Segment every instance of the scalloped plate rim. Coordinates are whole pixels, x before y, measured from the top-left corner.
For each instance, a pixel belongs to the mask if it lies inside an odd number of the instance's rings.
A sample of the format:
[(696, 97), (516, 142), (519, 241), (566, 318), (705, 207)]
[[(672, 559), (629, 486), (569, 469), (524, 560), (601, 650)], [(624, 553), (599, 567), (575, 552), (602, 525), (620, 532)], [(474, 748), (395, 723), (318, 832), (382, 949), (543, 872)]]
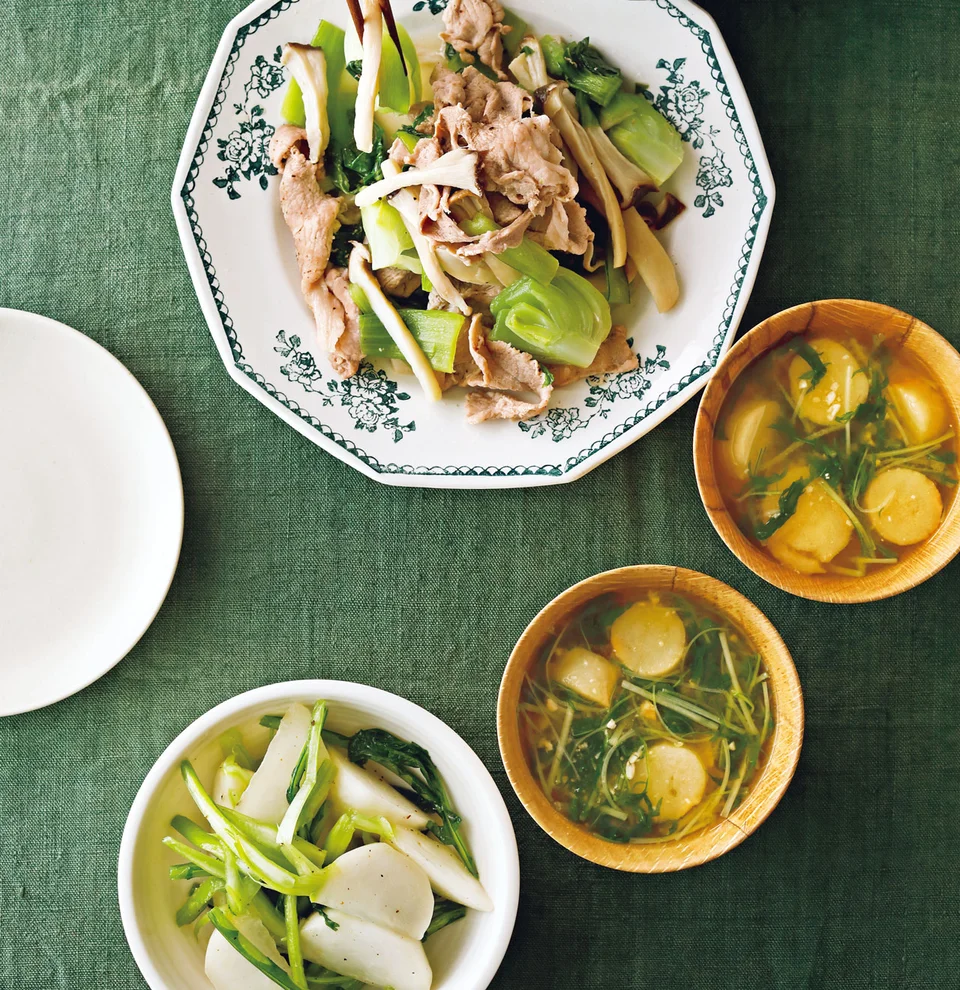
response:
[[(420, 474), (377, 470), (358, 456), (327, 437), (252, 379), (238, 367), (207, 276), (183, 198), (183, 190), (197, 154), (228, 61), (239, 31), (277, 4), (277, 0), (255, 0), (231, 19), (220, 39), (201, 88), (185, 136), (171, 191), (171, 205), (185, 259), (203, 315), (228, 375), (251, 396), (317, 446), (370, 479), (389, 486), (452, 489), (507, 489), (568, 484), (581, 478), (659, 426), (705, 387), (736, 336), (742, 316), (751, 296), (765, 248), (776, 200), (776, 187), (755, 115), (734, 61), (713, 16), (691, 0), (665, 0), (706, 30), (756, 169), (757, 181), (767, 200), (758, 216), (750, 255), (728, 327), (712, 366), (663, 402), (654, 411), (594, 452), (581, 457), (569, 470), (557, 464), (558, 473), (447, 474), (444, 466), (420, 469)], [(524, 466), (476, 468), (498, 472), (523, 471)], [(650, 0), (620, 0), (625, 3), (638, 3)]]

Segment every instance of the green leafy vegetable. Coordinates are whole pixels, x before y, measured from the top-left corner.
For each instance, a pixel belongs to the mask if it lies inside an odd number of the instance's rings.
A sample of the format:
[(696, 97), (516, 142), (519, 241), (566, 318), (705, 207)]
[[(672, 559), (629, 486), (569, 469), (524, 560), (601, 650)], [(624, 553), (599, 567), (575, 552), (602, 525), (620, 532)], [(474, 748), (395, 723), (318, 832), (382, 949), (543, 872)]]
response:
[(463, 918), (466, 914), (467, 909), (463, 906), (438, 895), (435, 899), (432, 919), (424, 934), (424, 940), (450, 924)]
[(807, 341), (801, 334), (791, 340), (787, 346), (791, 350), (795, 351), (809, 366), (810, 370), (799, 377), (809, 382), (809, 388), (815, 387), (824, 377), (827, 369), (816, 349), (811, 345)]
[(423, 808), (439, 815), (443, 824), (439, 826), (432, 825), (431, 829), (442, 841), (455, 849), (470, 872), (477, 877), (476, 865), (459, 830), (461, 819), (455, 812), (443, 781), (428, 752), (416, 743), (405, 741), (382, 729), (366, 729), (358, 732), (351, 738), (348, 750), (350, 760), (362, 766), (370, 759), (399, 776), (415, 794)]
[(259, 724), (274, 731), (278, 730), (283, 717), (279, 715), (265, 715), (259, 720)]
[(420, 66), (416, 48), (405, 28), (397, 23), (397, 31), (400, 39), (406, 68), (405, 72), (395, 44), (386, 32), (384, 33), (379, 86), (379, 102), (381, 106), (402, 113), (408, 112), (412, 104), (419, 102), (422, 94), (422, 86)]
[(351, 76), (358, 81), (362, 73), (362, 59), (355, 59), (357, 60), (352, 60), (346, 63), (345, 68), (348, 74)]
[(758, 540), (764, 541), (770, 538), (796, 511), (799, 500), (809, 483), (809, 479), (799, 479), (791, 483), (780, 495), (777, 510), (767, 521), (755, 525), (755, 534)]
[(412, 135), (418, 140), (424, 136), (419, 132), (418, 128), (430, 120), (433, 116), (435, 112), (435, 106), (432, 102), (426, 104), (411, 123), (402, 125), (398, 131)]
[[(352, 246), (355, 241), (363, 242), (364, 236), (364, 228), (362, 224), (341, 224), (334, 235), (330, 257), (330, 264), (336, 267), (347, 267)], [(260, 724), (264, 724), (262, 719)]]
[(495, 82), (499, 80), (496, 74), (490, 67), (483, 63), (475, 53), (473, 61), (469, 62), (465, 61), (452, 45), (448, 43), (445, 46), (444, 53), (447, 65), (450, 70), (460, 74), (466, 69), (468, 65), (471, 66), (491, 80)]
[(601, 106), (606, 106), (621, 89), (622, 79), (620, 71), (605, 60), (598, 50), (589, 43), (589, 38), (565, 44), (560, 40), (549, 35), (541, 38), (540, 42), (548, 71), (552, 76), (565, 80), (572, 88), (580, 91)]
[(346, 144), (332, 140), (325, 157), (327, 172), (337, 189), (344, 193), (354, 193), (364, 186), (369, 185), (383, 177), (380, 164), (386, 157), (383, 130), (375, 123), (373, 149), (370, 153), (360, 152), (351, 138)]

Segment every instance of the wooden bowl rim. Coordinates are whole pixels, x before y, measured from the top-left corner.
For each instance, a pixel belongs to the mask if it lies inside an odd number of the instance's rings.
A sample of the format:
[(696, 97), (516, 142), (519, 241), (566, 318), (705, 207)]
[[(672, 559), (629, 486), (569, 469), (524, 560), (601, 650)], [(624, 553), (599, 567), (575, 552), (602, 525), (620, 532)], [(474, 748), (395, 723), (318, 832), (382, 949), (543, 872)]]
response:
[(852, 579), (837, 575), (806, 575), (790, 570), (747, 538), (730, 514), (717, 484), (713, 458), (713, 439), (716, 421), (731, 387), (745, 368), (787, 338), (810, 331), (818, 314), (827, 313), (839, 320), (852, 309), (865, 312), (883, 322), (885, 335), (898, 339), (898, 343), (926, 368), (950, 405), (954, 424), (960, 424), (960, 354), (948, 340), (924, 322), (896, 308), (866, 300), (828, 299), (799, 304), (772, 315), (744, 334), (719, 363), (702, 396), (695, 423), (693, 445), (694, 468), (701, 500), (712, 526), (737, 559), (759, 577), (778, 588), (799, 597), (822, 602), (849, 604), (876, 601), (908, 591), (935, 575), (960, 552), (960, 498), (955, 494), (936, 533), (926, 542), (909, 550), (898, 564), (877, 569), (863, 578)]
[[(775, 808), (795, 773), (802, 745), (804, 718), (803, 698), (799, 677), (787, 646), (765, 614), (737, 590), (711, 576), (680, 567), (660, 565), (634, 565), (600, 573), (575, 584), (550, 601), (531, 621), (512, 651), (503, 674), (497, 704), (498, 744), (509, 781), (527, 812), (549, 836), (579, 857), (605, 867), (636, 873), (672, 872), (702, 864), (731, 850), (751, 834)], [(761, 653), (769, 676), (775, 714), (774, 736), (769, 756), (746, 801), (726, 820), (682, 838), (655, 845), (618, 844), (599, 837), (569, 820), (548, 801), (528, 764), (522, 748), (517, 711), (523, 678), (558, 621), (581, 605), (609, 590), (667, 590), (696, 597), (727, 615), (744, 632)]]

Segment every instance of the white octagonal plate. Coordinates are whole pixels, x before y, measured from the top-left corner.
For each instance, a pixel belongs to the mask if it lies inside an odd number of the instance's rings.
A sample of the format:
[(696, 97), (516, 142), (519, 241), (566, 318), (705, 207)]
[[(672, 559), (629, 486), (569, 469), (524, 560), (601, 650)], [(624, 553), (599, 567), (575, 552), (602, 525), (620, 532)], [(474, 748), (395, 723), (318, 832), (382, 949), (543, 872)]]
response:
[[(186, 257), (207, 322), (230, 375), (266, 406), (320, 446), (372, 478), (390, 484), (455, 488), (515, 487), (562, 483), (578, 478), (651, 430), (701, 389), (734, 336), (755, 279), (771, 217), (775, 189), (755, 120), (732, 59), (711, 17), (687, 0), (516, 0), (508, 5), (541, 32), (579, 39), (587, 35), (625, 74), (645, 86), (649, 97), (679, 129), (685, 141), (686, 159), (668, 186), (688, 208), (663, 234), (681, 279), (682, 299), (671, 313), (659, 315), (646, 293), (616, 318), (627, 325), (641, 364), (636, 371), (594, 379), (554, 391), (551, 408), (532, 421), (467, 425), (458, 389), (436, 404), (423, 399), (412, 377), (395, 378), (366, 362), (356, 377), (343, 381), (333, 375), (316, 349), (312, 318), (301, 297), (294, 249), (279, 209), (277, 180), (266, 149), (280, 117), (284, 78), (279, 49), (287, 41), (309, 41), (322, 17), (345, 26), (349, 17), (344, 0), (259, 0), (234, 19), (226, 30), (200, 96), (177, 171), (172, 201)], [(416, 39), (438, 31), (445, 0), (393, 0), (394, 11)]]

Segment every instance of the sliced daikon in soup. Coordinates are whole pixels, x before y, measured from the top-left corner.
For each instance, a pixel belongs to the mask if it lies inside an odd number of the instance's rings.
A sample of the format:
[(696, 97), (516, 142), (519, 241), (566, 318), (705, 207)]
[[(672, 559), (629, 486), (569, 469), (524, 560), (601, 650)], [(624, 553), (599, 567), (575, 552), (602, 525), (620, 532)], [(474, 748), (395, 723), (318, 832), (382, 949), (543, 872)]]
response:
[(944, 434), (949, 426), (949, 413), (946, 401), (940, 392), (929, 382), (917, 378), (890, 383), (888, 393), (911, 443), (916, 444), (927, 443)]
[(751, 469), (758, 463), (761, 453), (769, 454), (782, 445), (782, 436), (771, 427), (782, 417), (779, 407), (775, 401), (753, 397), (741, 399), (734, 407), (724, 423), (725, 440), (719, 442), (718, 446), (724, 466), (731, 475), (739, 479), (746, 479)]
[(349, 914), (389, 928), (414, 939), (421, 940), (432, 919), (434, 900), (427, 874), (413, 859), (387, 844), (379, 842), (356, 848), (343, 854), (328, 868), (326, 881), (319, 894), (319, 901), (324, 905), (342, 910)]
[(301, 946), (304, 958), (338, 973), (377, 987), (389, 987), (393, 990), (431, 990), (432, 971), (421, 942), (366, 920), (354, 917), (341, 910), (331, 908), (326, 911), (327, 917), (337, 928), (330, 926), (319, 912), (308, 917), (301, 926)]
[(411, 858), (424, 870), (434, 891), (459, 904), (485, 912), (493, 910), (493, 902), (479, 881), (467, 870), (462, 861), (450, 847), (429, 836), (408, 828), (397, 828), (392, 843), (398, 850)]
[(649, 746), (645, 759), (637, 762), (633, 788), (645, 791), (651, 802), (658, 809), (657, 817), (661, 819), (677, 820), (697, 805), (703, 798), (707, 782), (707, 773), (700, 759), (694, 750), (686, 746), (663, 742)]
[(616, 658), (625, 666), (642, 676), (657, 677), (667, 674), (679, 664), (684, 654), (687, 639), (684, 624), (674, 609), (649, 602), (637, 602), (615, 620), (611, 628), (610, 639)]
[(619, 677), (617, 668), (602, 656), (581, 647), (574, 647), (568, 650), (559, 650), (549, 663), (547, 669), (548, 676), (553, 680), (588, 700), (608, 708)]
[(375, 818), (381, 816), (394, 824), (407, 826), (418, 829), (425, 828), (430, 818), (387, 783), (353, 763), (336, 747), (330, 747), (330, 757), (336, 768), (336, 772), (330, 795), (331, 802), (338, 812), (356, 811), (363, 815)]
[(800, 354), (793, 358), (788, 369), (791, 395), (801, 416), (823, 426), (833, 423), (839, 418), (853, 412), (868, 398), (869, 381), (853, 354), (842, 344), (829, 338), (810, 338), (804, 342), (817, 353), (823, 366), (820, 379), (813, 384), (818, 376), (818, 369), (814, 367)]
[[(206, 976), (216, 990), (275, 990), (276, 983), (244, 957), (220, 932), (214, 930), (206, 948), (204, 967)], [(248, 915), (242, 915), (233, 919), (236, 928), (252, 945), (288, 974), (288, 963), (281, 956), (272, 937), (260, 921)]]
[(280, 824), (289, 805), (286, 795), (293, 771), (296, 767), (310, 731), (311, 713), (303, 704), (295, 703), (289, 707), (268, 747), (264, 758), (236, 806), (238, 811), (250, 817), (273, 824)]
[(877, 475), (866, 490), (863, 503), (873, 526), (883, 539), (900, 546), (910, 545), (929, 539), (939, 526), (943, 510), (942, 499), (935, 483), (918, 471), (906, 468), (890, 468)]
[[(790, 467), (782, 479), (772, 486), (771, 494), (763, 500), (762, 510), (767, 520), (781, 512), (780, 495), (797, 482), (807, 482), (796, 504), (795, 510), (773, 534), (767, 544), (773, 554), (786, 563), (792, 555), (783, 548), (788, 547), (797, 553), (820, 563), (829, 562), (845, 548), (854, 532), (853, 524), (843, 509), (831, 495), (824, 481), (818, 477), (808, 481), (809, 471), (806, 465), (797, 464)], [(815, 568), (802, 568), (803, 572), (816, 573)]]

